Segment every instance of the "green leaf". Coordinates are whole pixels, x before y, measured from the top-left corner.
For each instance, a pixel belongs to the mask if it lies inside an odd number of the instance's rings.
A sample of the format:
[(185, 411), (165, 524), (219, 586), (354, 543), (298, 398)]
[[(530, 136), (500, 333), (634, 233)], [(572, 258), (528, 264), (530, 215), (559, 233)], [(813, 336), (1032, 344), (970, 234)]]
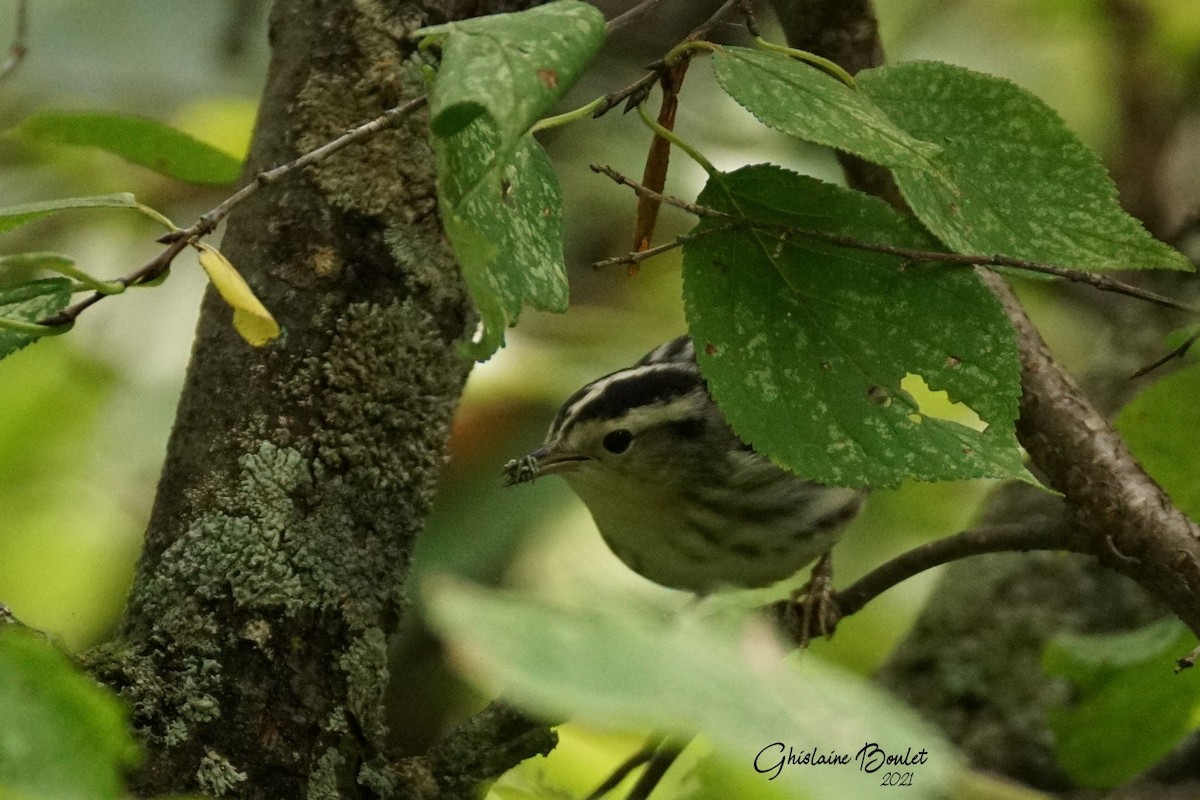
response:
[(132, 116), (82, 112), (42, 112), (26, 118), (14, 130), (37, 141), (98, 148), (114, 154), (130, 162), (183, 181), (198, 184), (227, 184), (237, 180), (241, 170), (241, 160), (191, 136), (154, 120)]
[(920, 171), (937, 169), (936, 163), (941, 150), (938, 146), (915, 138), (899, 127), (863, 93), (852, 88), (821, 70), (780, 53), (736, 47), (720, 47), (713, 52), (712, 61), (714, 72), (723, 89), (764, 124), (795, 137), (841, 150), (889, 167), (907, 167)]
[[(734, 626), (698, 616), (674, 617), (660, 608), (632, 605), (603, 597), (574, 612), (508, 593), (491, 592), (442, 581), (428, 594), (433, 623), (448, 642), (453, 660), (488, 689), (501, 688), (515, 703), (554, 720), (567, 716), (584, 724), (611, 729), (650, 729), (686, 735), (701, 732), (721, 757), (749, 772), (757, 767), (759, 784), (819, 798), (872, 797), (885, 771), (864, 772), (853, 758), (867, 743), (875, 742), (888, 753), (913, 756), (924, 750), (923, 763), (913, 765), (914, 785), (905, 790), (907, 797), (939, 797), (959, 768), (956, 758), (937, 732), (890, 696), (854, 676), (811, 657), (790, 664), (766, 623), (754, 618)], [(844, 754), (851, 759), (847, 765), (783, 765), (774, 781), (768, 777), (790, 746), (797, 757), (814, 749), (823, 755)]]
[[(69, 304), (72, 293), (72, 282), (65, 278), (47, 278), (28, 282), (0, 290), (0, 318), (29, 323), (34, 323), (63, 309)], [(0, 360), (28, 345), (40, 337), (22, 332), (0, 328)]]
[(72, 268), (75, 262), (69, 256), (51, 252), (29, 252), (0, 256), (0, 270), (8, 269), (15, 270), (39, 270), (44, 269), (53, 271)]
[(1120, 207), (1115, 186), (1097, 157), (1070, 131), (1056, 113), (1034, 95), (1006, 80), (938, 62), (917, 62), (865, 70), (856, 77), (859, 88), (900, 127), (913, 136), (939, 145), (945, 153), (941, 172), (897, 165), (892, 172), (913, 213), (947, 246), (956, 252), (1004, 255), (1092, 270), (1142, 268), (1193, 269), (1185, 256), (1152, 236)]
[(1137, 395), (1116, 417), (1115, 426), (1122, 435), (1133, 454), (1182, 511), (1193, 519), (1200, 519), (1200, 474), (1198, 470), (1194, 442), (1186, 432), (1200, 430), (1200, 408), (1195, 400), (1200, 394), (1200, 365), (1194, 365), (1161, 379)]
[[(932, 264), (909, 264), (899, 257), (847, 248), (805, 237), (760, 229), (738, 229), (708, 235), (685, 244), (683, 269), (685, 309), (701, 367), (712, 394), (739, 435), (756, 449), (807, 478), (841, 486), (895, 486), (907, 477), (923, 480), (1026, 476), (1015, 438), (1020, 369), (1013, 333), (997, 301), (970, 269)], [(766, 164), (713, 176), (697, 201), (702, 205), (762, 223), (826, 232), (867, 242), (936, 250), (937, 246), (916, 224), (880, 201)], [(988, 426), (984, 431), (929, 414), (900, 384), (906, 375), (920, 376), (928, 387), (970, 407)], [(725, 222), (709, 218), (697, 228), (721, 227)]]
[(418, 34), (442, 47), (442, 63), (434, 80), (430, 103), (430, 121), (438, 163), (438, 200), (445, 228), (483, 322), (479, 336), (463, 350), (476, 359), (485, 359), (504, 343), (504, 325), (514, 325), (524, 303), (550, 311), (564, 311), (568, 297), (563, 252), (562, 195), (548, 157), (526, 132), (578, 77), (604, 41), (604, 19), (595, 7), (575, 0), (562, 0), (517, 13), (481, 17), (420, 30)]
[(460, 263), (471, 294), (481, 314), (482, 330), (478, 340), (468, 349), (472, 358), (487, 359), (504, 341), (504, 326), (515, 324), (524, 302), (540, 309), (561, 312), (567, 307), (568, 290), (562, 245), (563, 232), (561, 192), (551, 164), (542, 147), (527, 135), (507, 160), (494, 169), (484, 170), (482, 179), (476, 180), (484, 163), (492, 163), (499, 140), (489, 117), (483, 116), (454, 137), (433, 140), (438, 160), (438, 192), (443, 224)]
[(124, 708), (114, 695), (77, 671), (65, 655), (31, 633), (11, 625), (0, 627), (0, 748), (0, 796), (94, 800), (123, 797), (122, 772), (137, 762), (138, 750), (127, 728)]
[(593, 5), (575, 0), (561, 0), (520, 12), (487, 16), (422, 29), (415, 34), (441, 45), (442, 57), (430, 97), (430, 127), (436, 137), (454, 136), (484, 112), (494, 118), (499, 136), (498, 153), (505, 154), (546, 110), (557, 102), (583, 71), (604, 41), (604, 17)]
[(503, 343), (505, 326), (515, 324), (524, 302), (544, 310), (563, 311), (567, 303), (567, 286), (562, 253), (561, 192), (546, 155), (526, 131), (575, 82), (604, 39), (604, 19), (596, 7), (574, 0), (562, 0), (517, 13), (494, 15), (422, 29), (417, 34), (442, 48), (442, 60), (431, 91), (430, 118), (438, 164), (438, 196), (444, 225), (482, 319), (482, 329), (476, 341), (464, 349), (470, 356), (485, 360)]
[(0, 208), (0, 233), (11, 230), (34, 220), (65, 210), (87, 208), (138, 208), (139, 205), (131, 193), (115, 193), (104, 195), (57, 199)]
[(1170, 618), (1132, 632), (1118, 634), (1062, 636), (1048, 645), (1043, 657), (1043, 667), (1047, 674), (1067, 678), (1075, 689), (1069, 706), (1048, 709), (1050, 727), (1055, 735), (1059, 761), (1071, 777), (1080, 785), (1106, 790), (1135, 776), (1165, 756), (1194, 725), (1194, 716), (1200, 701), (1200, 675), (1189, 669), (1174, 675), (1175, 661), (1194, 648), (1196, 639), (1178, 619)]

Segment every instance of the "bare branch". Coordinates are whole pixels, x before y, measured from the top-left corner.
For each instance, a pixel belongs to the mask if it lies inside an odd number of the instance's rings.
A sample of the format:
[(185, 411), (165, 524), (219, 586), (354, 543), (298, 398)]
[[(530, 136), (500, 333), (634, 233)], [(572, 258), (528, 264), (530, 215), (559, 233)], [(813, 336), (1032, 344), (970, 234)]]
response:
[(1088, 400), (1074, 380), (1061, 369), (1008, 286), (997, 275), (981, 272), (981, 277), (999, 299), (1016, 331), (1022, 366), (1022, 394), (1017, 429), (1018, 438), (1047, 479), (1048, 484), (1066, 495), (1072, 527), (1095, 542), (1107, 542), (1109, 548), (1096, 547), (1096, 554), (1106, 566), (1139, 582), (1172, 609), (1194, 631), (1200, 631), (1200, 608), (1194, 599), (1200, 595), (1200, 527), (1186, 517), (1136, 461), (1123, 440)]
[[(603, 101), (593, 114), (593, 118), (598, 118), (622, 103), (626, 103), (626, 110), (633, 108), (645, 99), (654, 85), (670, 66), (660, 59), (647, 67), (648, 71), (646, 75), (624, 88), (605, 96)], [(739, 5), (738, 0), (727, 0), (711, 17), (688, 34), (681, 43), (696, 41), (707, 39), (713, 28), (731, 11)], [(689, 50), (683, 54), (681, 58), (690, 58)]]
[(792, 600), (780, 601), (764, 609), (794, 642), (810, 641), (823, 633), (832, 633), (838, 622), (856, 613), (881, 594), (908, 579), (932, 568), (968, 557), (989, 553), (1040, 550), (1062, 550), (1085, 553), (1091, 552), (1087, 542), (1081, 540), (1063, 519), (1040, 518), (1009, 524), (989, 525), (967, 530), (920, 545), (879, 566), (845, 589), (835, 592), (831, 598), (833, 618), (811, 620), (812, 625), (823, 624), (825, 631), (811, 630), (796, 612)]
[(606, 22), (606, 34), (611, 35), (627, 27), (640, 19), (647, 14), (653, 12), (659, 7), (666, 4), (670, 0), (644, 0)]
[(731, 220), (745, 222), (739, 218), (713, 209), (693, 204), (678, 198), (657, 192), (622, 174), (607, 165), (591, 164), (590, 169), (595, 173), (605, 175), (618, 184), (632, 189), (637, 195), (649, 198), (681, 209), (696, 216)]
[(595, 789), (587, 796), (586, 800), (599, 800), (615, 788), (631, 773), (639, 767), (649, 762), (665, 741), (665, 736), (660, 734), (653, 734), (640, 749), (624, 761)]
[(687, 243), (704, 237), (736, 228), (734, 224), (718, 226), (678, 236), (671, 241), (642, 251), (631, 252), (598, 261), (592, 264), (593, 269), (600, 269), (621, 264), (635, 266), (652, 257), (682, 246)]
[(1200, 330), (1198, 332), (1189, 336), (1183, 343), (1155, 361), (1135, 371), (1130, 377), (1137, 378), (1144, 376), (1173, 360), (1183, 357), (1200, 338)]
[[(635, 193), (678, 208), (699, 217), (738, 221), (747, 228), (775, 231), (783, 237), (800, 236), (819, 240), (843, 247), (896, 256), (912, 262), (936, 263), (993, 268), (1005, 268), (1053, 276), (1088, 285), (1099, 290), (1124, 295), (1177, 311), (1200, 315), (1200, 308), (1098, 273), (1002, 255), (964, 254), (925, 250), (864, 241), (850, 236), (814, 229), (766, 223), (743, 218), (656, 192), (607, 166), (593, 164), (590, 169), (608, 177), (618, 184), (631, 188)], [(627, 263), (625, 256), (614, 263)]]
[(474, 796), (480, 783), (497, 777), (529, 757), (549, 754), (557, 742), (557, 734), (543, 721), (532, 719), (501, 700), (495, 700), (434, 745), (423, 758), (432, 774), (437, 776), (444, 797)]

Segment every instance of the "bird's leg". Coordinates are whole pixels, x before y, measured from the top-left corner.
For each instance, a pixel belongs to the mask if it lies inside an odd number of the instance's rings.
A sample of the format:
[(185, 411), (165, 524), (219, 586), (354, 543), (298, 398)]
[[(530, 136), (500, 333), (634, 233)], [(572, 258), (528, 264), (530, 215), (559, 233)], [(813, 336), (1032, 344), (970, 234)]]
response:
[(801, 648), (806, 648), (812, 639), (819, 636), (831, 637), (841, 617), (835, 597), (832, 581), (832, 564), (830, 552), (826, 552), (817, 561), (812, 568), (809, 581), (793, 593), (791, 599), (793, 609), (800, 612), (800, 622), (796, 639)]

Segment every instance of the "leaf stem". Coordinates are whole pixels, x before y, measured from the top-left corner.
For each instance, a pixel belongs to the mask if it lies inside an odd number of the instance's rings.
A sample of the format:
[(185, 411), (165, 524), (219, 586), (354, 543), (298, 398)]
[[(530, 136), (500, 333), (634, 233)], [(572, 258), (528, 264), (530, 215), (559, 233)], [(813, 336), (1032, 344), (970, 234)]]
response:
[(720, 48), (711, 42), (701, 39), (695, 40), (686, 40), (678, 44), (666, 53), (662, 59), (663, 65), (668, 68), (674, 65), (686, 55), (690, 55), (694, 51), (698, 51), (702, 50), (712, 53)]
[(135, 203), (135, 209), (144, 215), (157, 222), (170, 231), (180, 230), (174, 222), (152, 207), (139, 203)]
[(772, 43), (760, 37), (755, 37), (754, 44), (761, 49), (781, 53), (819, 68), (852, 89), (856, 89), (856, 83), (853, 77), (848, 72), (835, 62), (807, 51), (795, 49)]
[(646, 110), (644, 102), (637, 106), (638, 113), (644, 124), (658, 136), (670, 142), (688, 155), (710, 175), (715, 175), (717, 171), (711, 162), (706, 158), (695, 148), (686, 142), (675, 133), (667, 129), (650, 116)]
[(38, 323), (32, 323), (0, 317), (0, 329), (7, 330), (39, 338), (47, 336), (53, 336), (65, 333), (71, 329), (74, 323), (58, 326), (49, 326)]
[(529, 133), (533, 134), (544, 130), (584, 119), (593, 117), (595, 112), (605, 101), (605, 97), (601, 96), (583, 106), (561, 114), (544, 118), (538, 121), (530, 128)]
[(29, 252), (0, 257), (0, 268), (21, 268), (54, 272), (78, 280), (71, 292), (90, 290), (107, 294), (117, 294), (124, 291), (125, 286), (118, 281), (103, 281), (87, 274), (78, 269), (70, 257), (52, 252)]
[(73, 264), (63, 263), (44, 264), (45, 269), (55, 272), (67, 277), (75, 279), (80, 284), (72, 291), (80, 291), (88, 289), (104, 295), (110, 295), (119, 294), (125, 291), (126, 285), (119, 281), (104, 281), (93, 277), (76, 268)]

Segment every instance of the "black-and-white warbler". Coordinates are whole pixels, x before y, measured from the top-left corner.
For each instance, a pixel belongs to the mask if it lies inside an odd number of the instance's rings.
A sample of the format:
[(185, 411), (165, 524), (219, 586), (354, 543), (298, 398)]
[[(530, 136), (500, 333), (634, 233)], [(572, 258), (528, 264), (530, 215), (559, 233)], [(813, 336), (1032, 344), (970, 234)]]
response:
[(509, 486), (552, 473), (561, 474), (588, 507), (605, 541), (619, 558), (634, 571), (661, 585), (705, 594), (723, 586), (762, 587), (791, 576), (832, 547), (845, 523), (859, 512), (864, 496), (859, 490), (823, 486), (804, 479), (774, 464), (737, 438), (709, 394), (698, 367), (691, 338), (684, 336), (659, 346), (630, 367), (599, 378), (574, 393), (559, 410), (541, 447), (504, 467)]

